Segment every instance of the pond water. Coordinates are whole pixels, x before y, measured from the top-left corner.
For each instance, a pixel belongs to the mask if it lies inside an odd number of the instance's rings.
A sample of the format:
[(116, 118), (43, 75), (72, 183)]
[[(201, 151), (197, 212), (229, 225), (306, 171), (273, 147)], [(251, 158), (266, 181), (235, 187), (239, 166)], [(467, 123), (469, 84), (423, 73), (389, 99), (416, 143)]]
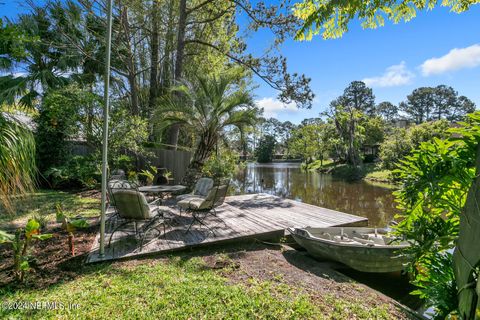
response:
[(274, 163), (266, 164), (248, 163), (246, 167), (237, 173), (234, 182), (237, 194), (254, 193), (267, 193), (327, 208), (369, 218), (369, 226), (386, 226), (393, 218), (396, 212), (392, 190), (363, 181), (351, 182), (335, 179), (330, 175), (317, 172), (306, 172), (300, 168), (300, 163)]

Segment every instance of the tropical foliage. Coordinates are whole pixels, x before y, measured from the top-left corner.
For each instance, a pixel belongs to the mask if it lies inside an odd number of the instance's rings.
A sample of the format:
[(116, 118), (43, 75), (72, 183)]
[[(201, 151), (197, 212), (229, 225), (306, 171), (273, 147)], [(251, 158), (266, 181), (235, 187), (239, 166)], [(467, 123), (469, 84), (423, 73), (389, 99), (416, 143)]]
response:
[(55, 189), (87, 188), (94, 188), (101, 179), (101, 171), (99, 158), (94, 155), (89, 155), (85, 156), (74, 156), (69, 158), (65, 164), (59, 166), (51, 167), (43, 173), (43, 177), (47, 180), (49, 184), (48, 186)]
[(14, 269), (15, 275), (18, 281), (23, 282), (25, 278), (25, 274), (30, 271), (31, 249), (34, 242), (40, 240), (45, 240), (53, 236), (50, 234), (40, 234), (40, 226), (39, 222), (33, 219), (29, 219), (24, 228), (19, 228), (16, 230), (14, 235), (1, 231), (0, 232), (0, 243), (9, 243), (12, 247), (14, 254)]
[[(18, 121), (15, 115), (9, 114), (3, 111), (4, 103), (4, 97), (10, 93), (3, 86), (3, 77), (0, 77), (0, 168), (0, 205), (3, 205), (8, 211), (12, 212), (12, 199), (16, 196), (23, 195), (34, 187), (34, 183), (36, 170), (35, 161), (35, 144), (33, 136), (29, 128)], [(5, 24), (0, 17), (0, 71), (5, 71), (10, 70), (17, 61), (25, 56), (25, 44), (34, 40), (28, 37), (14, 25), (10, 23)]]
[(67, 161), (71, 152), (72, 141), (79, 139), (80, 117), (79, 108), (92, 102), (88, 101), (94, 98), (88, 93), (73, 87), (69, 87), (55, 91), (51, 91), (46, 94), (39, 109), (39, 114), (36, 120), (37, 125), (36, 132), (37, 158), (39, 165), (39, 169), (42, 173), (51, 167), (64, 165)]
[[(432, 141), (422, 143), (411, 155), (406, 157), (396, 172), (402, 183), (402, 189), (396, 193), (401, 211), (401, 221), (396, 228), (397, 232), (406, 237), (412, 246), (407, 252), (415, 258), (409, 269), (415, 274), (415, 283), (419, 288), (414, 292), (427, 299), (427, 303), (435, 308), (438, 318), (443, 318), (457, 310), (466, 318), (472, 318), (477, 297), (473, 284), (478, 278), (477, 266), (480, 261), (476, 248), (472, 245), (478, 234), (473, 224), (480, 217), (477, 206), (465, 206), (468, 192), (472, 190), (468, 197), (472, 202), (477, 191), (472, 182), (478, 179), (476, 166), (477, 148), (480, 141), (480, 113), (469, 114), (469, 120), (459, 128), (449, 130), (453, 137), (445, 140), (436, 138)], [(457, 292), (461, 308), (457, 309)], [(451, 253), (455, 247), (454, 260)]]
[(13, 117), (0, 111), (0, 166), (2, 169), (0, 171), (0, 202), (8, 211), (12, 211), (12, 201), (15, 196), (23, 195), (32, 190), (35, 184), (36, 165), (35, 164), (35, 141), (31, 131)]
[(253, 105), (252, 97), (245, 88), (238, 84), (239, 74), (235, 70), (214, 77), (204, 76), (198, 76), (195, 83), (185, 83), (180, 86), (173, 87), (169, 96), (165, 96), (157, 111), (156, 120), (160, 129), (176, 124), (182, 126), (190, 128), (197, 133), (196, 145), (193, 156), (188, 168), (188, 173), (184, 180), (187, 185), (192, 185), (197, 178), (204, 164), (218, 147), (218, 143), (223, 139), (225, 128), (232, 126), (240, 128), (251, 126), (255, 123), (258, 111)]
[(72, 256), (75, 256), (75, 233), (77, 229), (86, 228), (89, 226), (88, 222), (84, 219), (79, 217), (75, 218), (69, 218), (67, 212), (66, 214), (61, 204), (57, 202), (56, 207), (56, 221), (62, 225), (63, 230), (67, 233), (68, 237), (68, 245), (69, 251)]

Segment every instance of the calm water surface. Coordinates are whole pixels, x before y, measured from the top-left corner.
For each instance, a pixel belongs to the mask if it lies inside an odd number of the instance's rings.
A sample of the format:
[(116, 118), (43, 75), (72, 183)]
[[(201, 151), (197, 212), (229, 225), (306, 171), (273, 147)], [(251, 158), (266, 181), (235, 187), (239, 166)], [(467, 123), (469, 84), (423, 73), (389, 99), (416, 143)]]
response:
[(367, 182), (361, 181), (352, 183), (337, 179), (333, 179), (331, 175), (314, 172), (304, 172), (298, 163), (280, 163), (264, 164), (248, 163), (245, 169), (239, 171), (234, 181), (237, 194), (252, 193), (267, 193), (294, 200), (369, 218), (369, 226), (385, 226), (393, 217), (396, 212), (392, 190), (373, 185)]

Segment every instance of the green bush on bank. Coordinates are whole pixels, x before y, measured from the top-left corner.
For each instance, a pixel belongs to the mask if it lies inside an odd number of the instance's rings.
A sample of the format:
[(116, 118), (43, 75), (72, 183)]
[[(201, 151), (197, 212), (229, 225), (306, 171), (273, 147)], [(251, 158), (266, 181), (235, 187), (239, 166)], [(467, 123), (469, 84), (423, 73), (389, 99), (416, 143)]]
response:
[(383, 168), (391, 170), (396, 168), (400, 161), (408, 155), (423, 142), (432, 140), (434, 138), (438, 138), (442, 139), (447, 137), (447, 131), (449, 127), (449, 122), (445, 120), (440, 120), (438, 121), (428, 122), (407, 128), (395, 128), (393, 131), (380, 146), (379, 158), (382, 162)]
[(205, 163), (202, 169), (202, 175), (213, 178), (215, 180), (228, 179), (232, 178), (235, 171), (236, 171), (239, 160), (238, 154), (225, 150), (217, 154), (213, 154)]

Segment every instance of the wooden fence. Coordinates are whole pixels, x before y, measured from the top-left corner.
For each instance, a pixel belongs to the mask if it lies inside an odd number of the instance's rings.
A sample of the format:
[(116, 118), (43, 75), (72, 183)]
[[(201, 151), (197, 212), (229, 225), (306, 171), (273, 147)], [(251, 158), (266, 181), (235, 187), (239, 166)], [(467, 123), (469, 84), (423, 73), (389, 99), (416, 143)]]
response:
[[(187, 168), (190, 162), (192, 156), (191, 152), (174, 150), (158, 149), (148, 149), (149, 152), (153, 154), (153, 156), (149, 158), (151, 165), (158, 167), (162, 167), (166, 169), (171, 172), (174, 179), (174, 183), (177, 184), (181, 183), (182, 180), (186, 173)], [(145, 169), (147, 165), (145, 160), (139, 159), (137, 164), (140, 169)]]
[[(135, 161), (137, 170), (147, 169), (148, 165), (165, 168), (172, 173), (175, 184), (179, 184), (185, 175), (192, 156), (191, 152), (161, 149), (157, 148), (151, 148), (147, 149), (152, 156), (147, 159), (142, 157), (138, 157), (134, 154), (129, 154)], [(85, 143), (76, 141), (72, 144), (72, 148), (71, 150), (72, 154), (85, 156), (92, 153), (92, 149)]]

